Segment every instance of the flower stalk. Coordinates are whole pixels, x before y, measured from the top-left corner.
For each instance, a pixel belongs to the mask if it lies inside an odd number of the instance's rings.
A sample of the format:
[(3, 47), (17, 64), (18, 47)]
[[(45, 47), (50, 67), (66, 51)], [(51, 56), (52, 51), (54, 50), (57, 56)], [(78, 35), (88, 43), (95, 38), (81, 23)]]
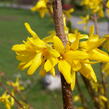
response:
[(85, 77), (81, 75), (85, 85), (91, 98), (92, 98), (92, 100), (96, 109), (100, 109), (100, 106), (97, 100), (96, 101), (97, 96), (94, 89), (92, 87), (90, 82), (85, 78), (83, 78)]
[[(53, 0), (53, 6), (54, 20), (55, 26), (56, 34), (62, 41), (64, 45), (65, 46), (67, 42), (66, 36), (64, 30), (63, 16), (62, 7), (61, 0)], [(64, 109), (73, 109), (72, 100), (72, 93), (71, 89), (70, 84), (67, 83), (62, 74), (61, 73), (61, 78), (62, 88), (63, 102)]]
[(0, 86), (5, 90), (6, 90), (9, 95), (14, 99), (16, 103), (20, 108), (24, 109), (23, 105), (16, 99), (16, 97), (11, 94), (7, 87), (0, 82)]
[(77, 89), (79, 93), (81, 101), (82, 104), (85, 109), (88, 109), (88, 105), (87, 107), (88, 102), (84, 95), (83, 94), (79, 83), (79, 79), (78, 76), (76, 80), (77, 88)]
[(97, 19), (98, 19), (96, 14), (94, 14), (93, 19), (94, 24), (95, 28), (96, 35), (97, 33), (98, 35), (99, 29), (98, 31), (98, 26)]

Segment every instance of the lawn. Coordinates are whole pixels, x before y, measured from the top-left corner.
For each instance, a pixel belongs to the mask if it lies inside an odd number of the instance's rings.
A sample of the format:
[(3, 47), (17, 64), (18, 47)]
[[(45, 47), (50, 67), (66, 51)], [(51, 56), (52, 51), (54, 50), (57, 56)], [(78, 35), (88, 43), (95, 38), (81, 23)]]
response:
[[(5, 73), (5, 77), (9, 79), (8, 80), (12, 79), (15, 80), (15, 75), (20, 74), (22, 75), (22, 80), (24, 81), (28, 79), (32, 80), (32, 84), (28, 85), (28, 87), (23, 93), (23, 97), (21, 97), (35, 108), (32, 109), (61, 109), (62, 107), (61, 95), (60, 92), (50, 92), (43, 89), (40, 81), (41, 81), (40, 77), (37, 72), (34, 76), (29, 77), (24, 73), (27, 71), (21, 72), (17, 67), (18, 63), (15, 58), (15, 53), (12, 51), (11, 50), (12, 45), (18, 43), (20, 43), (28, 37), (29, 35), (26, 30), (24, 26), (24, 22), (26, 22), (30, 23), (32, 27), (37, 33), (41, 37), (48, 35), (48, 31), (53, 30), (53, 26), (51, 22), (52, 22), (49, 18), (49, 17), (44, 18), (46, 19), (42, 19), (37, 15), (30, 12), (30, 11), (18, 9), (4, 8), (0, 8), (0, 72), (4, 72)], [(0, 109), (6, 109), (4, 108), (3, 108), (0, 104)], [(2, 90), (1, 87), (0, 90)], [(2, 80), (4, 80), (3, 78)]]

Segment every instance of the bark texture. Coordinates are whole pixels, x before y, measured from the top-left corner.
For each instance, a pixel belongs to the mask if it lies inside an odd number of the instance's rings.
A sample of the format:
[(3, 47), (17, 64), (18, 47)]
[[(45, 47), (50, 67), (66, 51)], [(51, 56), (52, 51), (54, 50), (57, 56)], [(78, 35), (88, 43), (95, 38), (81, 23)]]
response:
[[(63, 15), (62, 8), (61, 0), (53, 0), (53, 9), (54, 13), (53, 11), (54, 14), (53, 14), (55, 26), (56, 34), (62, 41), (64, 45), (65, 46), (67, 42), (66, 35), (64, 31)], [(67, 83), (62, 74), (61, 75), (62, 89), (63, 101), (63, 105), (64, 109), (73, 109), (72, 100), (72, 92), (69, 84)]]

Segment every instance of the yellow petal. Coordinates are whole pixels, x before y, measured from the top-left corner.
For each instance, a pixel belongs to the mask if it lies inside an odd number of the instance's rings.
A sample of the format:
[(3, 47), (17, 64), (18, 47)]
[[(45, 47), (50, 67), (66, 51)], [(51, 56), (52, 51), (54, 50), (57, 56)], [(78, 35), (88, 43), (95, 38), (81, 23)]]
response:
[(32, 75), (37, 69), (41, 64), (42, 62), (42, 54), (40, 53), (38, 53), (33, 60), (33, 62), (29, 69), (28, 69), (27, 73), (28, 75)]
[(46, 1), (42, 0), (39, 0), (33, 8), (31, 8), (32, 11), (35, 12), (33, 11), (38, 11), (41, 17), (43, 18), (46, 13), (48, 13), (48, 10), (46, 5)]
[(98, 40), (99, 39), (93, 39), (95, 38), (88, 40), (89, 41), (84, 41), (80, 42), (80, 47), (87, 50), (95, 49), (96, 48), (103, 44), (103, 43), (105, 40), (105, 38), (102, 38)]
[(80, 33), (76, 33), (76, 39), (71, 45), (71, 49), (75, 50), (78, 49), (79, 45)]
[(64, 46), (61, 40), (56, 36), (54, 36), (53, 39), (54, 44), (54, 48), (60, 53), (62, 53), (64, 49)]
[(51, 42), (52, 44), (53, 40), (53, 36), (51, 35), (49, 36), (48, 36), (42, 39), (44, 40), (44, 41), (48, 43)]
[(105, 96), (101, 95), (100, 94), (99, 98), (104, 101), (107, 102), (108, 100)]
[(89, 36), (94, 34), (94, 25), (91, 25), (89, 31)]
[(34, 38), (38, 38), (38, 36), (31, 28), (30, 26), (27, 22), (24, 24), (27, 30)]
[(56, 73), (55, 74), (55, 69), (53, 67), (50, 71), (50, 72), (54, 77)]
[(11, 107), (10, 103), (6, 103), (5, 106), (6, 104), (6, 109), (11, 109)]
[(58, 63), (58, 59), (53, 57), (50, 57), (49, 59), (52, 65), (54, 66)]
[(72, 70), (76, 72), (80, 70), (81, 68), (81, 63), (79, 61), (75, 60), (73, 60), (72, 63)]
[(109, 55), (105, 52), (101, 50), (97, 49), (95, 49), (89, 52), (89, 57), (90, 55), (89, 59), (103, 62), (109, 62)]
[(69, 60), (83, 60), (88, 58), (89, 57), (87, 53), (84, 51), (77, 50), (73, 51), (69, 51), (65, 53), (64, 57)]
[(45, 62), (44, 66), (44, 70), (47, 72), (49, 72), (52, 68), (53, 66), (50, 60), (49, 59)]
[(49, 12), (48, 11), (47, 9), (43, 9), (41, 10), (40, 8), (40, 12), (39, 10), (41, 18), (44, 18), (45, 14)]
[(94, 60), (90, 61), (88, 59), (86, 60), (82, 60), (83, 63), (90, 64), (96, 64), (100, 62), (98, 61), (92, 61)]
[(41, 76), (45, 76), (46, 74), (46, 72), (43, 67), (42, 67), (39, 73)]
[(68, 84), (72, 83), (71, 72), (71, 68), (70, 64), (66, 61), (65, 60), (61, 60), (58, 65), (58, 68), (60, 72), (61, 72), (65, 79), (67, 83), (70, 83)]
[(85, 77), (88, 79), (91, 79), (95, 81), (96, 83), (97, 81), (96, 76), (94, 71), (91, 65), (89, 64), (81, 64), (82, 66), (79, 72)]
[(49, 51), (51, 55), (55, 57), (59, 57), (60, 56), (59, 52), (54, 49), (50, 49)]
[(103, 65), (102, 68), (102, 72), (107, 73), (105, 74), (109, 75), (109, 63), (107, 63)]
[(76, 38), (75, 34), (69, 33), (68, 36), (68, 41), (72, 43), (76, 40)]
[[(32, 60), (32, 59), (34, 55), (33, 56), (29, 54), (29, 53), (25, 51), (26, 54), (18, 54), (16, 57), (17, 60), (22, 61)], [(20, 53), (21, 53), (21, 52), (20, 51)]]
[(46, 47), (46, 43), (42, 40), (38, 38), (37, 39), (29, 38), (28, 39), (31, 43), (32, 44), (36, 47), (38, 48), (42, 48)]
[(27, 68), (32, 65), (33, 61), (33, 59), (29, 60), (31, 61), (25, 62), (21, 62), (18, 67), (19, 69), (23, 70)]
[(76, 76), (75, 72), (72, 72), (72, 78), (71, 89), (74, 90), (75, 86)]
[(109, 0), (108, 0), (106, 4), (107, 8), (109, 8)]
[(89, 38), (87, 34), (80, 34), (80, 39), (88, 39)]
[(36, 4), (37, 9), (44, 8), (46, 8), (46, 2), (43, 0), (39, 0)]
[(18, 51), (25, 51), (26, 50), (26, 46), (23, 44), (15, 44), (17, 45), (12, 46), (12, 50), (17, 52)]
[(109, 51), (109, 39), (107, 39), (103, 44), (103, 48), (104, 48)]

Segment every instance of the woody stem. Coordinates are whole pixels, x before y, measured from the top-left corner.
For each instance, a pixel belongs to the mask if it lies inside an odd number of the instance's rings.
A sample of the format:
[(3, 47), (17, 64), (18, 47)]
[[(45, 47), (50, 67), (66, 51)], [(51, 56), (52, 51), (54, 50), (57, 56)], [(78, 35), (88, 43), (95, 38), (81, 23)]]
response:
[[(61, 0), (53, 0), (53, 12), (54, 22), (55, 26), (56, 34), (62, 41), (64, 45), (65, 47), (67, 42), (66, 36), (64, 30), (63, 18), (62, 7)], [(67, 83), (62, 74), (61, 75), (62, 90), (63, 100), (63, 105), (64, 109), (73, 109), (72, 100), (72, 92), (70, 86), (71, 85)]]

